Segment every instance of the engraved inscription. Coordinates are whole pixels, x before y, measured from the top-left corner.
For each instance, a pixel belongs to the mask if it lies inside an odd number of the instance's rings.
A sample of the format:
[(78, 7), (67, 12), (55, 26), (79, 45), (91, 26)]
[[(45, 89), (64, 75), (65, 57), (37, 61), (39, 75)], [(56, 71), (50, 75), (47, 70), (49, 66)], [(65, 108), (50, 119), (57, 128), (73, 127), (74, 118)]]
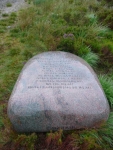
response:
[(65, 126), (57, 127), (59, 126), (55, 127), (47, 127), (47, 130), (57, 130), (61, 129), (66, 130), (70, 130), (71, 129), (72, 130), (76, 128), (75, 126)]
[[(41, 64), (41, 69), (40, 73), (37, 73), (37, 76), (35, 80), (33, 85), (29, 85), (28, 88), (29, 89), (45, 89), (49, 88), (49, 89), (53, 88), (68, 89), (91, 89), (91, 86), (81, 86), (81, 82), (82, 84), (85, 78), (86, 79), (88, 78), (84, 76), (78, 72), (74, 70), (74, 68), (70, 65), (68, 60), (60, 59), (62, 60), (55, 60), (51, 58), (52, 59), (44, 59), (44, 58), (40, 60), (36, 60)], [(77, 64), (77, 61), (73, 62)]]

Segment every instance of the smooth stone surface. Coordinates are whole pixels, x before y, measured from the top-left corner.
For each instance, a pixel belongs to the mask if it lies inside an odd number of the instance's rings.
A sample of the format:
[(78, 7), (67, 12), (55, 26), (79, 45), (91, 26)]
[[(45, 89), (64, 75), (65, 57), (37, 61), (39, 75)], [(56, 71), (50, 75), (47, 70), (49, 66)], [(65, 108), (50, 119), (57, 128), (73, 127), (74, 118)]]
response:
[(17, 81), (9, 101), (8, 106), (8, 115), (16, 131), (21, 132), (44, 132), (52, 130), (57, 130), (59, 129), (68, 130), (86, 128), (99, 126), (102, 123), (108, 119), (109, 113), (109, 105), (101, 86), (94, 72), (91, 68), (85, 61), (78, 57), (70, 53), (57, 51), (55, 52), (47, 52), (37, 55), (28, 61), (24, 67)]

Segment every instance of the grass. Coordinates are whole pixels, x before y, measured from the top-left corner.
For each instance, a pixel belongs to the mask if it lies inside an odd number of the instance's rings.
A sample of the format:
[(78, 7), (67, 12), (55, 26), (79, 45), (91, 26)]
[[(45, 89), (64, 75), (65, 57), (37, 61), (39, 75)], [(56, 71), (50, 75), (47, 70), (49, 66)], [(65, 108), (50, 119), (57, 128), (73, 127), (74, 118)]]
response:
[[(80, 0), (56, 0), (30, 0), (27, 2), (32, 4), (26, 9), (22, 10), (17, 13), (12, 13), (8, 16), (2, 20), (0, 20), (0, 86), (0, 108), (0, 149), (5, 150), (8, 148), (17, 149), (25, 149), (27, 150), (36, 149), (45, 150), (43, 149), (54, 150), (56, 149), (61, 150), (65, 149), (69, 150), (73, 149), (78, 150), (113, 150), (113, 112), (112, 114), (113, 97), (113, 45), (112, 41), (113, 39), (112, 20), (110, 19), (112, 15), (112, 11), (110, 8), (111, 2), (108, 3), (104, 0), (100, 1)], [(19, 134), (14, 131), (11, 124), (7, 117), (6, 108), (7, 110), (7, 104), (15, 83), (20, 72), (25, 63), (33, 56), (42, 52), (49, 51), (57, 51), (57, 50), (69, 52), (77, 55), (81, 57), (89, 63), (95, 70), (99, 77), (99, 79), (108, 100), (111, 108), (111, 112), (108, 121), (104, 124), (98, 129), (94, 129), (78, 130), (66, 132), (61, 130), (53, 133), (53, 132), (45, 134), (46, 133), (35, 133), (26, 135), (24, 134)]]
[(111, 107), (112, 109), (113, 105), (113, 80), (109, 77), (106, 75), (101, 75), (100, 74), (99, 79), (104, 91), (109, 102), (109, 104)]
[(90, 64), (90, 66), (95, 67), (97, 66), (99, 60), (99, 56), (98, 55), (94, 53), (89, 51), (90, 52), (85, 55), (82, 55), (82, 57), (86, 62)]
[(13, 5), (9, 2), (7, 2), (6, 5), (7, 7), (11, 7)]
[(4, 17), (7, 17), (8, 15), (9, 14), (5, 13), (1, 15)]

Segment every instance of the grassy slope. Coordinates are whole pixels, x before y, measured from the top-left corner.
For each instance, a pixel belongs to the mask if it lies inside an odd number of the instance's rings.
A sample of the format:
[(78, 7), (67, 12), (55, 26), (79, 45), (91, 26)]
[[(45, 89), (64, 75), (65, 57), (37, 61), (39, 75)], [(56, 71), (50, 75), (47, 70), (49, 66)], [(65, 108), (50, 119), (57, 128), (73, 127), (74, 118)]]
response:
[(98, 74), (103, 73), (101, 74), (107, 73), (107, 76), (100, 75), (100, 80), (111, 107), (112, 109), (113, 99), (113, 74), (113, 42), (112, 44), (113, 37), (112, 19), (113, 12), (111, 8), (112, 2), (111, 4), (104, 1), (104, 0), (99, 2), (96, 0), (93, 1), (89, 0), (56, 0), (33, 0), (38, 5), (33, 5), (27, 9), (20, 11), (18, 17), (14, 12), (6, 19), (0, 21), (0, 86), (0, 108), (0, 145), (1, 149), (19, 149), (23, 148), (27, 150), (36, 149), (44, 150), (45, 147), (51, 150), (56, 150), (54, 149), (62, 150), (66, 148), (70, 150), (74, 147), (77, 150), (101, 150), (106, 149), (108, 150), (113, 149), (113, 115), (111, 111), (110, 117), (107, 123), (103, 125), (100, 129), (95, 129), (79, 131), (62, 132), (61, 130), (54, 133), (42, 134), (20, 135), (13, 131), (12, 126), (11, 126), (6, 114), (7, 103), (12, 90), (18, 76), (23, 66), (29, 58), (35, 55), (44, 51), (54, 51), (56, 50), (67, 51), (77, 55), (85, 59), (95, 70)]

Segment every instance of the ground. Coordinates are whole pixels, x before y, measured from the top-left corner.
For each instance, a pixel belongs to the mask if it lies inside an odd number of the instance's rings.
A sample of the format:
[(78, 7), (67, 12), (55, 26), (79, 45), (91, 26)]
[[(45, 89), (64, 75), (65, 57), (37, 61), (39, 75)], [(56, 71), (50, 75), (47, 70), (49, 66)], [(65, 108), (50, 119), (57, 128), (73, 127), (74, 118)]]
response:
[(27, 6), (27, 2), (26, 4), (25, 0), (0, 0), (0, 18), (4, 18), (2, 16), (2, 14), (9, 14), (9, 13), (17, 11), (22, 8)]

